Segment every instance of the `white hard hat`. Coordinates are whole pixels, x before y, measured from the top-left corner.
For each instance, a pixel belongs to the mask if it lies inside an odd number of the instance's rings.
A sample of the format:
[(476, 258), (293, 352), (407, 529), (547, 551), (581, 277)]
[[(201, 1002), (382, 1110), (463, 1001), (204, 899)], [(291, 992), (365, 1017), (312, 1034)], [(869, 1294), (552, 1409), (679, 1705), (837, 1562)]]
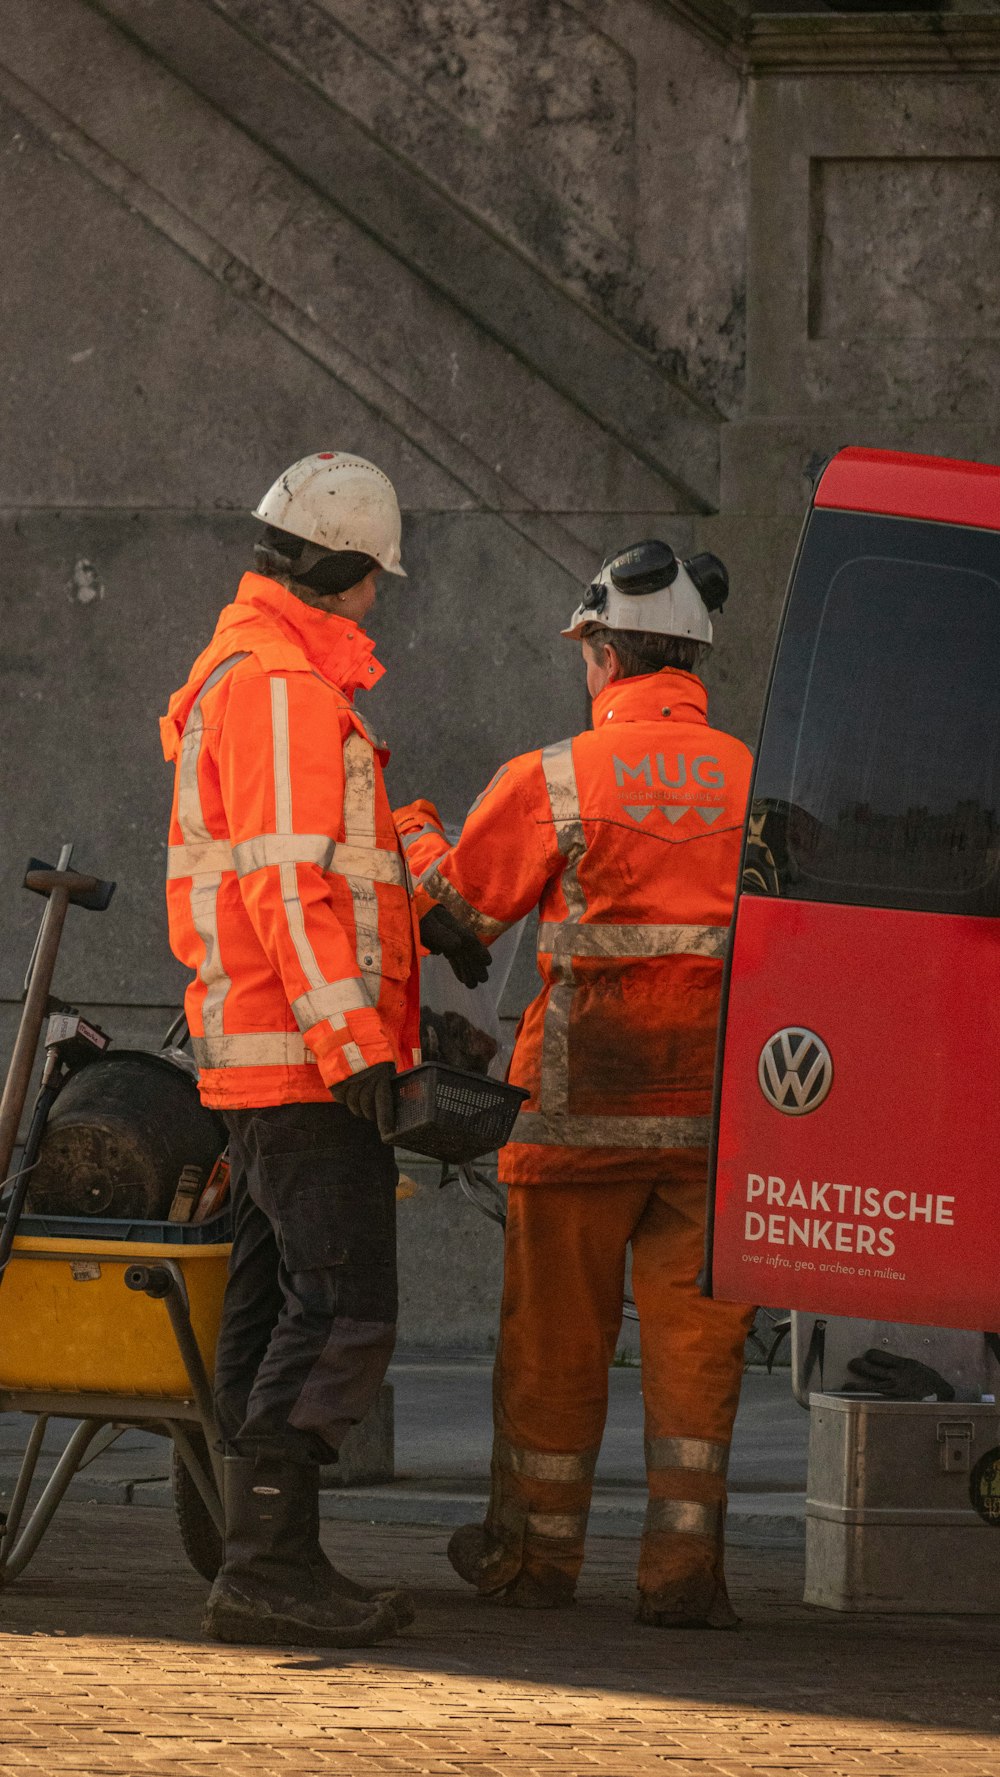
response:
[(383, 571), (406, 577), (400, 562), (401, 516), (395, 491), (388, 477), (371, 462), (345, 452), (319, 452), (297, 461), (276, 480), (255, 509), (254, 516), (266, 523), (332, 552), (354, 552), (372, 557)]
[(714, 634), (709, 612), (721, 609), (728, 594), (728, 577), (724, 564), (715, 555), (701, 554), (681, 563), (667, 543), (648, 539), (627, 548), (605, 562), (562, 635), (577, 640), (588, 626), (680, 637), (711, 646)]

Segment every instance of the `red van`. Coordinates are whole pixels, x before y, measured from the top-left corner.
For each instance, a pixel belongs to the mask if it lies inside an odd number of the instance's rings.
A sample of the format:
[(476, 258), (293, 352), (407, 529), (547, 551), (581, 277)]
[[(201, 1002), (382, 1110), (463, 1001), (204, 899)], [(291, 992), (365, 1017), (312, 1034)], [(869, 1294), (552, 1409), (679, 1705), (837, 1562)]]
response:
[(982, 1330), (1000, 1326), (1000, 467), (848, 448), (825, 466), (805, 523), (782, 617), (755, 767), (723, 1006), (713, 1140), (709, 1284), (714, 1295), (868, 1319)]

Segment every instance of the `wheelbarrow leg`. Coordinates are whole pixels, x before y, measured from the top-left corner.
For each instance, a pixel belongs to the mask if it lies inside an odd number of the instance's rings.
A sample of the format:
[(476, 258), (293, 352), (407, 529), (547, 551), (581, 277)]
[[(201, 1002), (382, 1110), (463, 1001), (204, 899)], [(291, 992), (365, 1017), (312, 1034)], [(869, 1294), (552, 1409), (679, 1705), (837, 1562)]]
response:
[(49, 1414), (41, 1414), (35, 1418), (22, 1459), (10, 1505), (0, 1538), (0, 1572), (2, 1572), (7, 1552), (15, 1542), (37, 1465), (49, 1419)]
[[(36, 1417), (22, 1459), (10, 1507), (0, 1531), (0, 1576), (3, 1572), (6, 1552), (11, 1549), (16, 1539), (37, 1466), (50, 1416), (42, 1413)], [(125, 1428), (108, 1426), (103, 1437), (89, 1444), (84, 1459), (77, 1464), (78, 1473), (115, 1442)]]
[[(22, 1573), (35, 1553), (89, 1446), (107, 1423), (104, 1419), (85, 1419), (74, 1430), (23, 1530), (16, 1540), (11, 1537), (9, 1525), (4, 1538), (0, 1583), (5, 1584)], [(39, 1435), (36, 1421), (25, 1455), (15, 1494), (19, 1517), (22, 1512), (44, 1432)], [(20, 1501), (21, 1483), (30, 1454), (31, 1468)]]
[(177, 1421), (166, 1422), (172, 1439), (212, 1521), (220, 1535), (224, 1535), (224, 1517), (220, 1496), (212, 1474), (206, 1474), (185, 1425)]
[(105, 1424), (104, 1435), (97, 1439), (95, 1445), (88, 1447), (85, 1457), (78, 1465), (78, 1472), (81, 1472), (116, 1443), (130, 1426), (126, 1424), (116, 1424), (112, 1422)]
[(189, 1379), (204, 1433), (218, 1494), (222, 1495), (222, 1472), (221, 1457), (216, 1448), (218, 1438), (212, 1389), (190, 1319), (188, 1296), (181, 1269), (174, 1261), (166, 1260), (156, 1265), (132, 1264), (124, 1272), (125, 1287), (163, 1301), (168, 1313), (175, 1339)]

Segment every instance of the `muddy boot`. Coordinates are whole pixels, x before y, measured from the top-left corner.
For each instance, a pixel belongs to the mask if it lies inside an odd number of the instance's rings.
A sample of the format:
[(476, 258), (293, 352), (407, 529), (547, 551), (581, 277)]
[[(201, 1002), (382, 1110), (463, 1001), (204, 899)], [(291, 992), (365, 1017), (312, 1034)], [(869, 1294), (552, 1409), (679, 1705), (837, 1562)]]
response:
[(316, 1498), (315, 1531), (316, 1554), (314, 1558), (314, 1565), (320, 1576), (321, 1585), (331, 1593), (349, 1600), (386, 1605), (392, 1612), (399, 1630), (408, 1626), (415, 1620), (416, 1612), (413, 1597), (406, 1588), (376, 1588), (368, 1587), (346, 1575), (331, 1562), (322, 1547), (319, 1537), (319, 1501), (317, 1488)]
[(565, 1609), (575, 1604), (575, 1581), (555, 1568), (548, 1568), (540, 1572), (523, 1571), (504, 1590), (502, 1597), (504, 1605), (522, 1609), (539, 1610)]
[(682, 1582), (656, 1593), (640, 1593), (636, 1616), (637, 1622), (663, 1628), (730, 1630), (738, 1627), (740, 1620), (733, 1609), (724, 1582), (712, 1571), (701, 1574), (691, 1574)]
[(574, 1603), (575, 1582), (555, 1568), (547, 1567), (535, 1572), (524, 1569), (524, 1554), (505, 1546), (487, 1525), (466, 1525), (454, 1532), (448, 1546), (448, 1559), (454, 1570), (484, 1596), (491, 1596), (507, 1606), (534, 1610), (564, 1608)]
[(315, 1466), (261, 1457), (228, 1456), (224, 1457), (223, 1498), (226, 1531), (223, 1564), (209, 1596), (202, 1632), (214, 1639), (239, 1643), (346, 1647), (371, 1645), (397, 1632), (397, 1617), (384, 1603), (368, 1600), (356, 1601), (333, 1592), (323, 1572), (316, 1533), (318, 1472)]
[(517, 1577), (520, 1561), (519, 1557), (513, 1555), (486, 1524), (470, 1524), (461, 1527), (454, 1532), (449, 1542), (447, 1552), (449, 1562), (459, 1576), (483, 1594), (492, 1594), (500, 1591)]

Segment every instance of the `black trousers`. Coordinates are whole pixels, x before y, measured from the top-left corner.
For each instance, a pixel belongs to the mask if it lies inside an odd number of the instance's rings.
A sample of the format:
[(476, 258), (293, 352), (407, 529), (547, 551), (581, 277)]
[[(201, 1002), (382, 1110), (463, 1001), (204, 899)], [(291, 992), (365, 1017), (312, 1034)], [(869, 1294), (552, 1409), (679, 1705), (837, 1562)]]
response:
[(216, 1415), (224, 1447), (235, 1453), (310, 1462), (332, 1460), (347, 1429), (365, 1416), (377, 1396), (394, 1346), (397, 1305), (395, 1222), (396, 1168), (392, 1148), (382, 1144), (375, 1125), (331, 1101), (228, 1112), (234, 1237), (216, 1356)]

